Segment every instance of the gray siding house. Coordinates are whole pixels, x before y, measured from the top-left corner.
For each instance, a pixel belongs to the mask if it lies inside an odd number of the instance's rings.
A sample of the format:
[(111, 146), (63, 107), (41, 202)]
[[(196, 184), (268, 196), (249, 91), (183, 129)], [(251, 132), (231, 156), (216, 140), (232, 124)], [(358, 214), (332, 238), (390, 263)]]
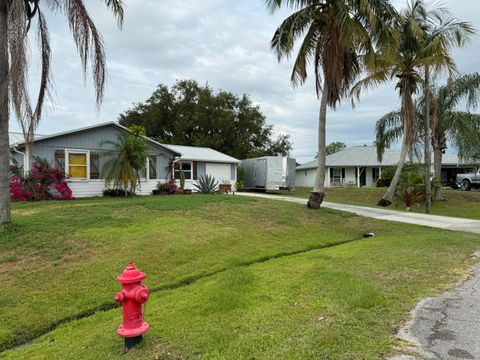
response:
[[(116, 141), (118, 134), (130, 130), (114, 122), (110, 122), (65, 132), (40, 137), (35, 139), (32, 155), (47, 160), (52, 167), (63, 169), (71, 178), (67, 181), (75, 197), (101, 196), (106, 184), (102, 176), (103, 165), (109, 156), (107, 152), (112, 148), (102, 142), (109, 141)], [(190, 147), (161, 144), (147, 137), (148, 153), (145, 173), (141, 177), (139, 195), (150, 195), (159, 182), (167, 181), (169, 163), (174, 159), (174, 175), (178, 182), (181, 168), (187, 177), (185, 188), (194, 190), (193, 182), (201, 175), (209, 174), (215, 177), (218, 182), (227, 182), (235, 186), (237, 167), (240, 161), (234, 158), (209, 148)], [(11, 144), (11, 156), (22, 166), (24, 162), (24, 145), (22, 141)]]

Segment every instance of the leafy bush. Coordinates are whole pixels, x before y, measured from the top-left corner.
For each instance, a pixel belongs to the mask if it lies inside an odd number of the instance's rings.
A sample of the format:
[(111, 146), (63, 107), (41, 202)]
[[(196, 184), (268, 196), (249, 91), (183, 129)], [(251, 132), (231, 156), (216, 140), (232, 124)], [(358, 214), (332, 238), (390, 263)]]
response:
[(123, 197), (132, 195), (129, 191), (126, 195), (125, 192), (125, 190), (120, 188), (116, 188), (118, 189), (107, 189), (103, 191), (103, 196), (116, 197)]
[(395, 196), (403, 203), (405, 204), (407, 211), (410, 211), (411, 206), (414, 204), (418, 204), (426, 198), (424, 182), (424, 176), (420, 170), (418, 166), (411, 165), (403, 171), (400, 177), (397, 187)]
[(172, 194), (176, 193), (178, 189), (175, 180), (171, 180), (167, 182), (158, 182), (157, 185), (157, 190), (161, 191), (162, 192), (166, 192)]
[(198, 191), (204, 194), (212, 194), (216, 192), (218, 187), (218, 183), (213, 176), (207, 175), (201, 175), (203, 176), (199, 177), (197, 181), (193, 184)]
[(179, 181), (180, 179), (180, 188), (183, 189), (184, 189), (185, 185), (185, 174), (183, 170), (180, 170), (179, 177), (180, 177)]
[(69, 200), (73, 199), (71, 190), (66, 182), (67, 176), (63, 171), (54, 168), (50, 168), (46, 160), (36, 159), (36, 162), (33, 162), (31, 171), (25, 176), (17, 165), (10, 166), (10, 191), (12, 201), (26, 202), (30, 201), (51, 200)]

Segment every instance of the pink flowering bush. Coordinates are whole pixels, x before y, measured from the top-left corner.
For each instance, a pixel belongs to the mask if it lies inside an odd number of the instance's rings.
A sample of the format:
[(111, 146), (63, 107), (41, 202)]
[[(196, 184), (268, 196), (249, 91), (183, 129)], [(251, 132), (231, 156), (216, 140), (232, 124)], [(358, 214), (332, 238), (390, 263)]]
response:
[(26, 202), (29, 201), (54, 200), (71, 200), (73, 199), (71, 190), (66, 182), (67, 177), (65, 173), (58, 169), (50, 168), (46, 161), (37, 159), (37, 162), (33, 163), (31, 170), (25, 177), (17, 166), (11, 166), (10, 171), (10, 191), (12, 201)]

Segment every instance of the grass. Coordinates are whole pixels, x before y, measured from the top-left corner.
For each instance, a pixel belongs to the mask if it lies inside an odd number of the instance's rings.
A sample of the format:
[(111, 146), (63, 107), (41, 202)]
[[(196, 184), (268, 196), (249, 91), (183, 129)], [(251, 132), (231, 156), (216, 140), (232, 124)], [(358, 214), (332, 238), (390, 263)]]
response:
[[(459, 217), (473, 219), (480, 219), (480, 191), (474, 190), (467, 192), (447, 188), (441, 189), (445, 200), (441, 201), (434, 201), (432, 207), (432, 213), (436, 215)], [(326, 194), (325, 201), (348, 204), (358, 205), (372, 207), (376, 207), (376, 203), (383, 195), (387, 188), (365, 187), (361, 188), (351, 187), (343, 188), (330, 188), (326, 189)], [(297, 188), (290, 191), (272, 191), (271, 193), (286, 195), (304, 198), (308, 198), (311, 188)], [(393, 203), (389, 208), (393, 210), (404, 211), (406, 207), (395, 198)], [(412, 212), (425, 212), (424, 204), (417, 206), (412, 206)]]
[[(127, 199), (95, 199), (70, 202), (14, 204), (14, 226), (0, 234), (1, 283), (0, 304), (2, 315), (0, 326), (3, 348), (9, 348), (16, 341), (34, 338), (52, 327), (49, 331), (23, 346), (5, 351), (0, 356), (7, 358), (111, 359), (120, 358), (145, 359), (205, 358), (210, 359), (282, 359), (327, 358), (331, 359), (380, 358), (392, 351), (393, 334), (417, 301), (450, 286), (472, 262), (470, 256), (480, 245), (479, 236), (367, 219), (329, 210), (311, 211), (294, 204), (231, 196), (176, 196)], [(119, 287), (115, 279), (129, 260), (135, 260), (140, 268), (147, 272), (147, 285), (156, 290), (147, 304), (146, 317), (151, 326), (141, 347), (126, 355), (122, 352), (122, 341), (114, 333), (121, 320), (119, 309), (100, 311), (73, 321), (83, 312), (109, 304)], [(375, 238), (362, 239), (359, 235), (366, 230), (375, 231)], [(51, 326), (68, 317), (71, 321)]]

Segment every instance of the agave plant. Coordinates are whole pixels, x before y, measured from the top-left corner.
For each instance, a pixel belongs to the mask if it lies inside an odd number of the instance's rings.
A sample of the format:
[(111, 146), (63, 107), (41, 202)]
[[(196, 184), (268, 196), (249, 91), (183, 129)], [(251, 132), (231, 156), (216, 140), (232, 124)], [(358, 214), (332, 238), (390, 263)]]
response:
[(203, 175), (199, 177), (197, 181), (193, 184), (198, 191), (204, 194), (212, 194), (216, 192), (218, 187), (218, 183), (213, 176), (207, 175)]

